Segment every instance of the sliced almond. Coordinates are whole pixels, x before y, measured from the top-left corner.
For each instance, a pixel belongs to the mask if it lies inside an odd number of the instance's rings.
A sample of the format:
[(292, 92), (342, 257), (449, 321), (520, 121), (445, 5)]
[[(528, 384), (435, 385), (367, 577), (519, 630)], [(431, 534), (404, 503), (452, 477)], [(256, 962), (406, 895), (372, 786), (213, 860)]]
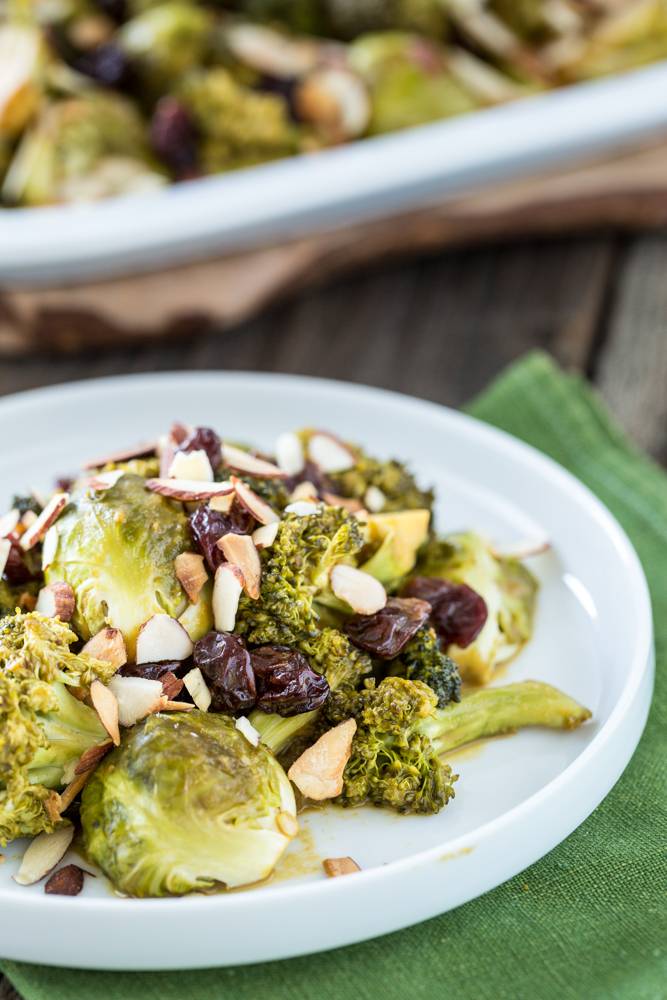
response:
[(199, 668), (195, 668), (183, 677), (185, 687), (193, 700), (197, 708), (203, 712), (207, 712), (210, 706), (212, 698), (209, 690), (202, 673)]
[(176, 677), (171, 671), (166, 671), (159, 679), (162, 686), (162, 694), (171, 702), (180, 692), (183, 689), (184, 683), (182, 679)]
[(332, 858), (323, 860), (323, 867), (328, 878), (336, 877), (361, 871), (360, 867), (349, 856), (342, 858)]
[(237, 497), (240, 502), (245, 508), (250, 513), (262, 524), (271, 524), (279, 521), (280, 517), (274, 510), (243, 482), (236, 477), (232, 475), (231, 480)]
[(139, 677), (126, 677), (116, 674), (110, 679), (109, 688), (117, 700), (118, 714), (118, 721), (125, 727), (131, 726), (144, 717), (159, 709), (166, 700), (164, 696), (161, 681)]
[(317, 512), (318, 508), (318, 504), (309, 500), (301, 500), (288, 504), (285, 509), (285, 513), (300, 516), (308, 516)]
[(356, 513), (363, 509), (363, 505), (357, 498), (347, 498), (323, 491), (321, 495), (323, 501), (328, 505), (342, 507), (353, 513)]
[(166, 661), (182, 660), (191, 655), (194, 647), (192, 641), (183, 626), (176, 619), (165, 613), (158, 613), (142, 625), (137, 636), (136, 649), (136, 664)]
[(244, 577), (244, 589), (248, 596), (256, 600), (260, 595), (261, 564), (256, 546), (251, 536), (228, 533), (218, 540), (216, 544), (222, 551), (228, 561), (239, 567)]
[(86, 489), (97, 491), (107, 490), (113, 486), (125, 475), (125, 471), (121, 469), (116, 469), (105, 472), (101, 472), (87, 478), (83, 484)]
[(74, 770), (75, 775), (82, 774), (97, 766), (99, 763), (113, 747), (114, 743), (111, 739), (86, 750), (81, 757)]
[(48, 894), (55, 894), (71, 896), (76, 896), (82, 891), (84, 883), (84, 872), (78, 865), (70, 864), (52, 874), (45, 884), (45, 892)]
[(263, 459), (258, 458), (236, 447), (223, 442), (221, 446), (223, 463), (234, 471), (265, 478), (285, 478), (286, 473), (277, 466)]
[(62, 622), (69, 622), (75, 609), (75, 597), (73, 589), (69, 583), (62, 581), (57, 581), (42, 588), (39, 592), (35, 609), (39, 613), (48, 618), (59, 617)]
[(202, 588), (208, 579), (208, 575), (204, 565), (204, 557), (192, 552), (178, 554), (174, 561), (175, 573), (191, 604), (196, 605)]
[(67, 503), (69, 499), (69, 493), (56, 493), (52, 498), (39, 516), (25, 532), (22, 536), (19, 543), (21, 547), (25, 552), (37, 544), (56, 520), (60, 513)]
[(288, 776), (305, 797), (318, 801), (331, 798), (341, 793), (343, 788), (343, 774), (350, 755), (352, 742), (357, 726), (355, 719), (350, 719), (325, 733), (317, 742), (310, 747), (293, 763), (288, 772)]
[(44, 537), (42, 551), (42, 571), (45, 572), (53, 562), (56, 556), (59, 542), (58, 524), (53, 524), (48, 530)]
[(20, 520), (20, 513), (18, 509), (14, 508), (0, 518), (0, 538), (5, 538), (15, 530)]
[(216, 571), (212, 597), (212, 605), (215, 627), (218, 631), (232, 632), (234, 629), (236, 614), (241, 593), (245, 583), (243, 574), (240, 568), (233, 563), (227, 562), (218, 567)]
[(254, 543), (258, 550), (270, 547), (274, 542), (278, 533), (279, 522), (274, 522), (270, 524), (263, 525), (252, 533), (252, 538)]
[(119, 721), (119, 704), (115, 692), (98, 680), (94, 680), (91, 685), (90, 692), (90, 698), (103, 726), (116, 746), (120, 744), (120, 737), (118, 725)]
[(195, 480), (160, 478), (154, 478), (146, 481), (145, 486), (149, 490), (171, 498), (183, 501), (196, 501), (209, 500), (213, 497), (233, 493), (233, 487), (230, 482), (214, 483), (205, 483)]
[(227, 513), (231, 508), (236, 498), (235, 491), (228, 494), (220, 495), (211, 498), (208, 504), (210, 509), (223, 513)]
[(189, 452), (177, 451), (174, 456), (167, 474), (170, 478), (203, 482), (214, 482), (214, 473), (207, 452), (202, 449)]
[(81, 652), (89, 655), (102, 662), (108, 663), (118, 668), (127, 662), (127, 653), (123, 637), (120, 629), (109, 627), (104, 627), (82, 646)]
[(387, 598), (386, 592), (382, 584), (374, 577), (354, 567), (343, 564), (337, 564), (330, 570), (330, 580), (331, 588), (336, 597), (345, 602), (358, 614), (374, 614), (385, 606)]
[(0, 538), (0, 577), (4, 571), (12, 548), (11, 543), (8, 538)]
[(261, 73), (277, 79), (294, 79), (314, 68), (320, 57), (320, 48), (313, 39), (301, 37), (294, 38), (259, 24), (241, 23), (230, 25), (225, 34), (225, 39), (234, 56), (247, 66)]
[(44, 492), (36, 487), (31, 487), (29, 492), (42, 511), (47, 506), (52, 494)]
[(342, 142), (359, 137), (367, 130), (372, 110), (368, 88), (360, 76), (343, 67), (321, 67), (310, 73), (298, 84), (294, 96), (295, 108), (300, 119), (317, 125), (335, 142)]
[(260, 739), (260, 733), (253, 727), (248, 718), (244, 716), (241, 716), (235, 720), (235, 726), (249, 742), (254, 746), (258, 746)]
[(378, 513), (384, 509), (386, 502), (386, 497), (382, 490), (372, 484), (367, 489), (364, 495), (364, 505), (367, 510), (374, 513)]
[(337, 437), (326, 432), (315, 432), (308, 441), (308, 453), (311, 460), (324, 472), (337, 473), (351, 468), (356, 465), (356, 457), (347, 445)]
[(51, 872), (67, 852), (74, 836), (74, 826), (68, 825), (57, 828), (51, 833), (44, 832), (38, 835), (29, 845), (24, 855), (18, 873), (12, 878), (20, 885), (27, 886), (38, 882)]
[(301, 826), (295, 816), (288, 812), (284, 811), (277, 816), (276, 823), (279, 829), (285, 836), (292, 837), (296, 836)]
[(63, 814), (79, 793), (92, 773), (94, 769), (90, 769), (85, 772), (75, 776), (73, 780), (69, 783), (60, 797), (61, 801), (60, 808)]
[(188, 711), (192, 710), (193, 706), (191, 703), (166, 700), (160, 710), (169, 711)]
[(275, 449), (277, 466), (289, 476), (297, 475), (302, 471), (305, 465), (305, 457), (302, 443), (298, 435), (293, 432), (285, 432), (278, 436)]
[(318, 491), (315, 485), (309, 481), (305, 481), (298, 484), (290, 495), (289, 502), (292, 503), (302, 500), (308, 500), (313, 499), (317, 501), (318, 497)]
[(158, 440), (154, 439), (137, 445), (114, 451), (93, 460), (85, 462), (81, 467), (84, 471), (91, 469), (103, 467), (108, 464), (114, 464), (131, 460), (132, 459), (150, 456), (156, 453), (158, 446)]

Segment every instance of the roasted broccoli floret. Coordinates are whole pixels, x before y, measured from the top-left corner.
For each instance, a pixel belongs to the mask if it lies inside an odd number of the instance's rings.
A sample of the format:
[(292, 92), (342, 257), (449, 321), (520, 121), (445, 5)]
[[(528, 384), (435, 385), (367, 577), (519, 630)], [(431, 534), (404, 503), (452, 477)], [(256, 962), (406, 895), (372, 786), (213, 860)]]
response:
[(456, 662), (442, 651), (438, 638), (432, 628), (422, 627), (408, 643), (392, 665), (392, 673), (400, 673), (410, 680), (422, 681), (437, 695), (437, 706), (444, 709), (451, 701), (460, 701), (460, 690), (461, 682)]
[(393, 459), (382, 461), (368, 455), (359, 446), (347, 443), (356, 459), (355, 465), (351, 468), (341, 472), (326, 473), (334, 492), (343, 497), (357, 499), (364, 503), (369, 486), (381, 491), (384, 496), (384, 502), (380, 509), (384, 512), (422, 508), (431, 509), (434, 498), (433, 490), (424, 491), (419, 488), (413, 476), (402, 463)]
[(86, 654), (75, 654), (68, 648), (78, 637), (64, 624), (36, 613), (28, 613), (5, 618), (0, 622), (0, 844), (4, 844), (16, 837), (33, 835), (54, 829), (54, 822), (43, 806), (53, 790), (71, 779), (73, 767), (85, 751), (108, 738), (96, 713), (74, 697), (67, 689), (72, 686), (88, 688), (95, 678), (107, 682), (115, 668)]

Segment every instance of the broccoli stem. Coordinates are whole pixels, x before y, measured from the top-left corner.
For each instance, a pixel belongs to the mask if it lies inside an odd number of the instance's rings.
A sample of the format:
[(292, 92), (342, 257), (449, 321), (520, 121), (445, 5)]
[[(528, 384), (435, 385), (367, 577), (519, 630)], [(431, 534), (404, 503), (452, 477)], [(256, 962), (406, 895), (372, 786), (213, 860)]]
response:
[(471, 742), (514, 731), (529, 726), (541, 725), (553, 728), (574, 729), (591, 717), (591, 712), (556, 688), (538, 681), (524, 681), (500, 687), (482, 689), (469, 694), (464, 693), (461, 701), (437, 710), (433, 716), (426, 717), (416, 725), (416, 730), (430, 739), (438, 755), (443, 755)]
[(282, 752), (288, 745), (319, 713), (319, 709), (286, 718), (272, 713), (267, 713), (260, 709), (254, 709), (248, 716), (250, 723), (260, 735), (262, 744), (271, 749), (276, 756)]

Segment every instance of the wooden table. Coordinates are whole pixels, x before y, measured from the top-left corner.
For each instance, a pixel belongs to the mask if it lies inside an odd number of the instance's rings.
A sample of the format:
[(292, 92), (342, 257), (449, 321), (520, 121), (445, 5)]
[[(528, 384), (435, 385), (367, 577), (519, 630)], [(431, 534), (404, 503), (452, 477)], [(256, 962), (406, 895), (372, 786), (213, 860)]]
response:
[[(667, 464), (667, 235), (655, 234), (630, 238), (612, 235), (533, 242), (455, 252), (414, 260), (323, 287), (228, 332), (133, 350), (97, 352), (86, 355), (36, 357), (0, 361), (0, 395), (74, 379), (159, 370), (218, 369), (276, 371), (335, 378), (392, 389), (458, 408), (479, 392), (509, 363), (533, 347), (545, 348), (565, 366), (585, 372), (594, 382), (630, 437), (659, 461)], [(17, 1000), (17, 993), (0, 977), (0, 1000)]]

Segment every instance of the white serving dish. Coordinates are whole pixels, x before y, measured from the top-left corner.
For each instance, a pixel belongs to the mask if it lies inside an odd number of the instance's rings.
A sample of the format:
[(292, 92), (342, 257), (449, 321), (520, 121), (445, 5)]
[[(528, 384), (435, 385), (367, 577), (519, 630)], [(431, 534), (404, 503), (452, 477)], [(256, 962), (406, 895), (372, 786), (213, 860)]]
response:
[(79, 283), (96, 277), (135, 273), (249, 248), (281, 243), (298, 237), (400, 213), (486, 185), (643, 139), (667, 127), (667, 63), (663, 62), (632, 72), (535, 96), (428, 125), (322, 152), (169, 187), (151, 195), (116, 198), (99, 203), (0, 212), (0, 284), (37, 285)]
[[(341, 810), (333, 806), (301, 815), (304, 833), (293, 842), (273, 881), (250, 891), (162, 900), (117, 898), (103, 878), (87, 879), (83, 894), (74, 898), (45, 895), (42, 883), (25, 888), (12, 881), (26, 842), (9, 844), (0, 873), (0, 955), (17, 960), (89, 968), (160, 969), (252, 963), (327, 949), (386, 933), (462, 904), (520, 872), (571, 833), (600, 802), (624, 770), (644, 727), (653, 685), (653, 646), (650, 602), (643, 571), (628, 538), (608, 511), (585, 487), (552, 461), (506, 434), (445, 408), (388, 392), (315, 379), (244, 373), (188, 373), (132, 376), (98, 380), (20, 394), (0, 400), (0, 439), (4, 441), (1, 510), (15, 488), (48, 487), (54, 477), (73, 471), (82, 459), (160, 432), (174, 419), (212, 426), (233, 440), (248, 440), (269, 451), (279, 431), (309, 422), (363, 443), (372, 453), (409, 459), (422, 484), (434, 483), (438, 494), (437, 517), (442, 531), (477, 526), (505, 543), (527, 538), (550, 538), (554, 549), (530, 562), (542, 585), (534, 638), (498, 682), (533, 678), (556, 684), (592, 709), (594, 719), (573, 733), (535, 729), (464, 751), (451, 759), (460, 775), (456, 798), (436, 817), (402, 817), (379, 809)], [(362, 873), (331, 880), (324, 879), (321, 859), (348, 855), (359, 863)], [(173, 927), (178, 926), (178, 948), (173, 948)]]

